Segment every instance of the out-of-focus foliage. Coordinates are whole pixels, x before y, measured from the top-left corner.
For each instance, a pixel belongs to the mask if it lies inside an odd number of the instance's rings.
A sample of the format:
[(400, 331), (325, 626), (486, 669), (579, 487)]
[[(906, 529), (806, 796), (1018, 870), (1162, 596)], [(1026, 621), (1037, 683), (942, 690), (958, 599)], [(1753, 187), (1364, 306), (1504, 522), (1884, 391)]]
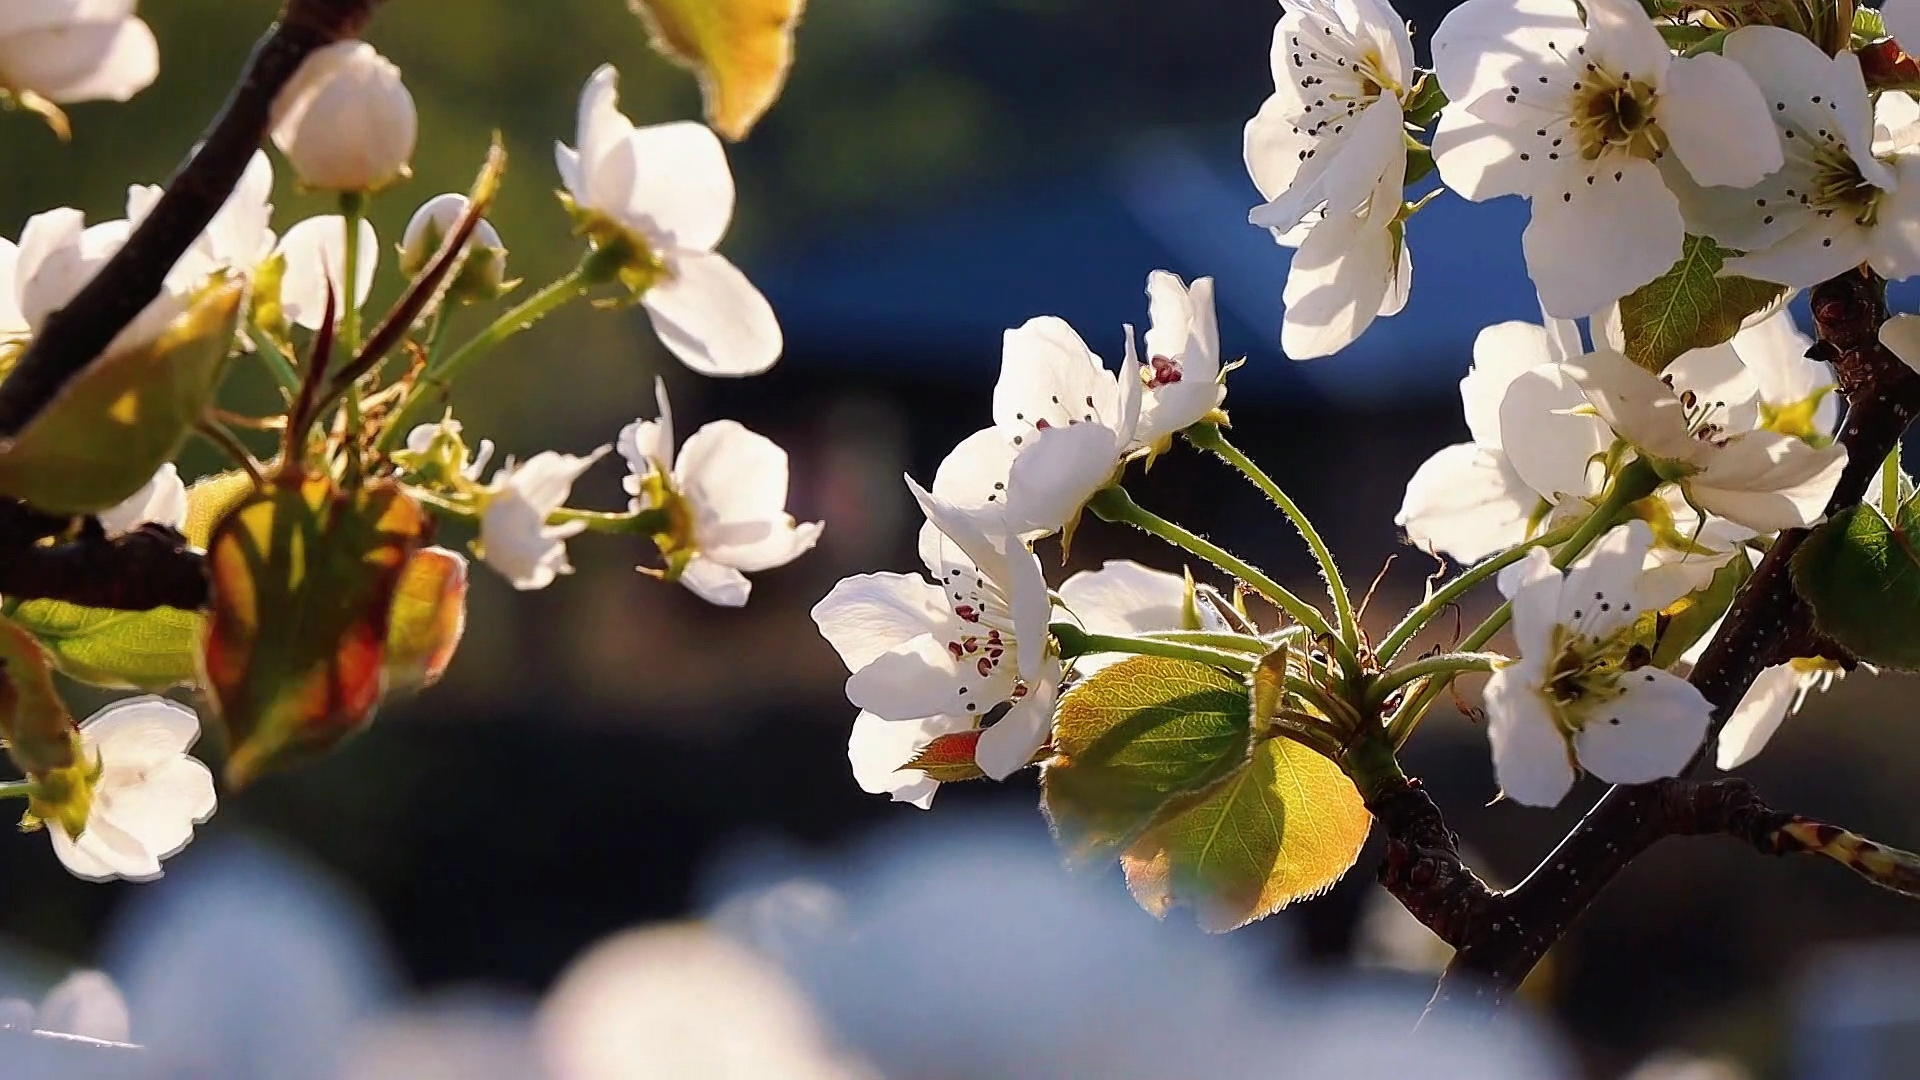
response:
[(645, 22), (658, 52), (693, 69), (700, 78), (710, 125), (729, 139), (741, 141), (777, 99), (793, 61), (793, 32), (804, 7), (804, 0), (628, 0), (631, 7)]

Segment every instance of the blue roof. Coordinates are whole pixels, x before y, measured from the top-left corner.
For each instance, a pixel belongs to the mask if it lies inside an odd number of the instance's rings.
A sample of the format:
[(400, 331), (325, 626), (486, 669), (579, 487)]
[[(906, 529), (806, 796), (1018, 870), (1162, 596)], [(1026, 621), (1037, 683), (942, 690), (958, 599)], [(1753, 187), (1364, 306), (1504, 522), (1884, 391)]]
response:
[(1296, 364), (1279, 352), (1280, 294), (1291, 253), (1245, 219), (1259, 199), (1240, 161), (1237, 140), (1169, 133), (1144, 140), (1106, 166), (1077, 175), (988, 191), (943, 207), (771, 251), (750, 269), (781, 315), (794, 362), (894, 368), (906, 364), (976, 364), (988, 377), (997, 367), (1001, 332), (1038, 314), (1062, 315), (1109, 359), (1119, 353), (1121, 324), (1145, 322), (1144, 276), (1154, 268), (1216, 278), (1224, 352), (1250, 360), (1232, 379), (1236, 395), (1306, 394), (1342, 403), (1384, 403), (1449, 391), (1465, 370), (1476, 332), (1495, 321), (1540, 318), (1519, 245), (1528, 210), (1516, 197), (1476, 205), (1444, 193), (1411, 219), (1408, 232), (1414, 268), (1412, 297), (1400, 316), (1378, 320), (1357, 342), (1335, 357)]

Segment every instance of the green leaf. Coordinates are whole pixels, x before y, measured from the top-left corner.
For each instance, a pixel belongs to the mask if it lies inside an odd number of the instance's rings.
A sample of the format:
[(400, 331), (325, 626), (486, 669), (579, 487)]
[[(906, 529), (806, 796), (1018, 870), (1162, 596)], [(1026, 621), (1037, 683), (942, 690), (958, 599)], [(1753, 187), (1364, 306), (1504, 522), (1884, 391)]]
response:
[(1335, 763), (1313, 750), (1286, 738), (1271, 738), (1259, 744), (1249, 761), (1204, 791), (1172, 803), (1121, 858), (1130, 889), (1142, 906), (1159, 917), (1181, 902), (1194, 907), (1201, 927), (1211, 932), (1226, 932), (1271, 914), (1295, 900), (1313, 897), (1331, 886), (1355, 863), (1372, 821), (1354, 785)]
[(1898, 509), (1897, 522), (1890, 523), (1875, 507), (1859, 505), (1842, 512), (1815, 530), (1794, 554), (1792, 568), (1795, 587), (1812, 608), (1818, 630), (1869, 664), (1911, 671), (1920, 670), (1920, 552), (1915, 549), (1920, 536), (1920, 500), (1911, 500)]
[(1686, 351), (1716, 345), (1730, 340), (1747, 317), (1768, 307), (1786, 293), (1782, 286), (1737, 276), (1722, 276), (1721, 269), (1732, 253), (1704, 237), (1686, 236), (1682, 258), (1664, 274), (1621, 299), (1619, 306), (1626, 355), (1644, 368), (1657, 373)]
[(645, 21), (655, 50), (699, 75), (711, 127), (732, 141), (742, 139), (778, 98), (792, 63), (794, 31), (804, 7), (804, 0), (629, 0), (630, 7)]
[(1247, 688), (1239, 679), (1203, 664), (1152, 656), (1134, 656), (1102, 669), (1063, 696), (1057, 706), (1053, 736), (1054, 756), (1048, 760), (1042, 779), (1043, 807), (1070, 863), (1083, 864), (1114, 856), (1150, 824), (1157, 812), (1175, 796), (1201, 789), (1247, 760), (1250, 706)]
[(1648, 612), (1642, 619), (1645, 640), (1657, 639), (1649, 666), (1668, 669), (1710, 631), (1728, 611), (1737, 592), (1751, 574), (1752, 563), (1743, 550), (1713, 574), (1706, 587), (1682, 597), (1658, 612)]
[(402, 575), (430, 523), (421, 508), (389, 481), (373, 481), (357, 491), (342, 491), (324, 476), (282, 478), (238, 504), (214, 529), (207, 555), (214, 595), (203, 659), (210, 698), (227, 733), (230, 754), (225, 773), (229, 784), (240, 788), (264, 772), (319, 755), (369, 725), (382, 696), (391, 609)]
[(204, 614), (165, 607), (141, 612), (89, 608), (54, 600), (35, 600), (18, 603), (7, 614), (35, 637), (63, 675), (102, 687), (137, 689), (156, 693), (197, 682), (198, 650), (205, 623)]
[(173, 459), (217, 390), (234, 342), (245, 282), (217, 277), (157, 339), (147, 345), (98, 358), (81, 371), (15, 439), (0, 446), (0, 492), (55, 514), (84, 514), (110, 508), (138, 491), (161, 465)]

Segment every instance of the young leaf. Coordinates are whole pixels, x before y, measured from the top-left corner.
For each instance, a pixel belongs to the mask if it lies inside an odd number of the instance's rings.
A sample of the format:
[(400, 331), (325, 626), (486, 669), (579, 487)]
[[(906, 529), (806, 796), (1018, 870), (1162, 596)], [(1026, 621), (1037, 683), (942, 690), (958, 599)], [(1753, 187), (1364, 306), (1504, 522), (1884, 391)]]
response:
[(465, 630), (468, 563), (459, 553), (436, 547), (419, 550), (408, 563), (394, 594), (387, 636), (386, 670), (390, 688), (424, 688), (438, 682), (453, 658)]
[(1083, 864), (1112, 856), (1137, 836), (1172, 797), (1200, 790), (1247, 759), (1250, 711), (1247, 686), (1237, 678), (1197, 662), (1136, 655), (1101, 670), (1062, 697), (1057, 707), (1053, 734), (1054, 756), (1047, 761), (1042, 779), (1043, 808), (1070, 862)]
[(1812, 608), (1818, 630), (1868, 663), (1911, 671), (1920, 670), (1920, 547), (1920, 511), (1915, 500), (1901, 506), (1892, 524), (1874, 507), (1859, 505), (1842, 512), (1815, 530), (1795, 553), (1792, 567), (1795, 587)]
[(629, 0), (629, 4), (648, 26), (653, 47), (664, 56), (695, 71), (700, 78), (710, 126), (730, 140), (740, 141), (778, 98), (792, 62), (794, 31), (804, 7), (804, 0)]
[(288, 478), (248, 497), (216, 526), (207, 553), (214, 594), (203, 658), (208, 690), (228, 736), (227, 781), (238, 788), (265, 772), (324, 752), (369, 724), (381, 697), (390, 612), (404, 569), (421, 543), (429, 523), (422, 510), (395, 485), (376, 481), (355, 492), (342, 492), (324, 477)]
[(87, 367), (11, 442), (0, 446), (0, 492), (55, 514), (89, 514), (118, 504), (149, 482), (155, 470), (175, 456), (217, 389), (233, 344), (246, 283), (238, 279), (215, 279), (158, 338), (147, 346), (99, 358)]
[(1337, 881), (1355, 863), (1372, 822), (1352, 781), (1330, 759), (1288, 738), (1271, 738), (1258, 745), (1249, 761), (1206, 790), (1170, 803), (1151, 827), (1125, 851), (1121, 860), (1131, 891), (1142, 906), (1160, 918), (1177, 902), (1193, 906), (1203, 930), (1224, 933), (1271, 914), (1294, 901), (1318, 895)]
[(1681, 259), (1665, 273), (1620, 300), (1619, 310), (1627, 357), (1656, 374), (1684, 352), (1730, 341), (1746, 318), (1772, 304), (1786, 292), (1781, 286), (1742, 277), (1720, 275), (1730, 253), (1705, 237), (1686, 236)]
[(976, 752), (981, 731), (977, 729), (938, 736), (903, 767), (924, 772), (929, 778), (945, 783), (985, 779), (987, 774), (976, 765)]
[(197, 683), (199, 644), (206, 622), (202, 613), (164, 607), (138, 612), (90, 608), (54, 600), (35, 600), (18, 603), (7, 614), (36, 638), (60, 672), (76, 680), (103, 687), (136, 689), (154, 693)]

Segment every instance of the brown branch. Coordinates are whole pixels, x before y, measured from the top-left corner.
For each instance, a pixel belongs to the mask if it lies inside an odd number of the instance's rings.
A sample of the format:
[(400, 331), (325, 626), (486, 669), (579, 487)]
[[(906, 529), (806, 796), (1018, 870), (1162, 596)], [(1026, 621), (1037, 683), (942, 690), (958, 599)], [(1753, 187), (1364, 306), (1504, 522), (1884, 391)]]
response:
[(55, 599), (90, 607), (143, 611), (163, 606), (192, 610), (204, 607), (209, 599), (209, 584), (203, 559), (176, 530), (151, 523), (118, 538), (108, 539), (95, 519), (86, 519), (71, 538), (72, 520), (44, 514), (14, 500), (0, 500), (0, 595), (10, 600)]
[(203, 140), (170, 181), (165, 192), (125, 245), (66, 306), (52, 314), (0, 388), (0, 439), (13, 439), (159, 294), (167, 274), (227, 200), (268, 131), (274, 99), (311, 53), (329, 44), (359, 34), (380, 0), (288, 0), (281, 21), (258, 43), (238, 83)]
[[(1680, 778), (1643, 785), (1616, 785), (1515, 889), (1493, 894), (1461, 863), (1449, 832), (1422, 791), (1392, 798), (1374, 810), (1390, 833), (1388, 859), (1380, 879), (1405, 906), (1458, 951), (1435, 992), (1435, 1006), (1485, 1013), (1506, 999), (1612, 879), (1643, 851), (1667, 836), (1733, 831), (1762, 847), (1755, 822), (1769, 821), (1766, 843), (1786, 850), (1813, 850), (1778, 838), (1781, 821), (1763, 817), (1763, 807), (1740, 780), (1704, 785)], [(1849, 408), (1839, 440), (1849, 451), (1849, 461), (1828, 505), (1828, 514), (1859, 503), (1878, 467), (1920, 411), (1920, 376), (1878, 342), (1878, 327), (1887, 319), (1883, 281), (1869, 272), (1848, 272), (1813, 289), (1811, 300), (1820, 339), (1815, 356), (1831, 363)], [(1713, 705), (1712, 732), (1716, 735), (1751, 684), (1767, 666), (1825, 648), (1791, 582), (1791, 557), (1808, 532), (1788, 529), (1779, 536), (1740, 594), (1690, 679)], [(1686, 772), (1697, 770), (1708, 750), (1704, 746)]]

